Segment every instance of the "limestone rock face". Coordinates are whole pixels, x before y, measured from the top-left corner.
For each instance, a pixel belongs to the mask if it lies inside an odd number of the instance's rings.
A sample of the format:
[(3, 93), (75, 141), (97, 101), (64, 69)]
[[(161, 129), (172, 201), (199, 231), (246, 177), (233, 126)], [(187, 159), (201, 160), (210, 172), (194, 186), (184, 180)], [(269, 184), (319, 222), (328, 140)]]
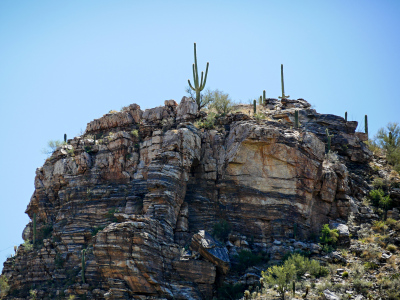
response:
[[(85, 295), (89, 299), (212, 299), (217, 288), (229, 273), (232, 262), (240, 251), (266, 252), (276, 259), (288, 250), (307, 249), (318, 252), (317, 245), (312, 246), (299, 242), (288, 245), (287, 240), (304, 240), (320, 231), (322, 225), (339, 218), (346, 220), (350, 212), (360, 215), (365, 207), (359, 207), (359, 202), (368, 192), (368, 186), (355, 170), (357, 166), (368, 167), (367, 162), (371, 154), (362, 141), (366, 138), (355, 132), (356, 122), (346, 122), (339, 116), (317, 114), (304, 99), (288, 100), (282, 102), (270, 98), (263, 111), (269, 120), (256, 120), (241, 111), (216, 118), (214, 129), (196, 128), (194, 123), (208, 115), (204, 112), (198, 112), (196, 103), (192, 99), (184, 97), (178, 106), (174, 100), (166, 100), (165, 105), (143, 111), (135, 104), (127, 106), (120, 112), (107, 114), (89, 123), (84, 134), (71, 140), (56, 150), (36, 172), (35, 189), (26, 211), (31, 220), (36, 213), (36, 246), (32, 249), (20, 246), (15, 257), (7, 259), (2, 273), (8, 277), (14, 297), (27, 298), (32, 285), (38, 286), (38, 295), (56, 298), (62, 295)], [(217, 224), (229, 224), (229, 234), (225, 245), (215, 240), (209, 233), (214, 232)], [(326, 154), (326, 127), (332, 135), (332, 150), (337, 153)], [(33, 240), (33, 227), (30, 221), (23, 233), (24, 239)], [(299, 110), (300, 128), (293, 128), (295, 110)], [(255, 278), (250, 271), (243, 278), (243, 282), (249, 282)], [(82, 263), (82, 249), (86, 249), (86, 256)]]

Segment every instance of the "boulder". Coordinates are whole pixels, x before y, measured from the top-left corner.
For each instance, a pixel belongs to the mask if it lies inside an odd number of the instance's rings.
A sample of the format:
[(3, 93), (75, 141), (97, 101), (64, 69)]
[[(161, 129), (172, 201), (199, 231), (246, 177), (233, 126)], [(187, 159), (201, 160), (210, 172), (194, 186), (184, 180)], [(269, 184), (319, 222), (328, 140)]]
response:
[(230, 261), (228, 252), (227, 248), (217, 241), (209, 234), (204, 230), (200, 230), (199, 232), (193, 235), (190, 246), (192, 250), (199, 252), (201, 256), (215, 265), (216, 265), (219, 270), (224, 274), (228, 272), (230, 268)]

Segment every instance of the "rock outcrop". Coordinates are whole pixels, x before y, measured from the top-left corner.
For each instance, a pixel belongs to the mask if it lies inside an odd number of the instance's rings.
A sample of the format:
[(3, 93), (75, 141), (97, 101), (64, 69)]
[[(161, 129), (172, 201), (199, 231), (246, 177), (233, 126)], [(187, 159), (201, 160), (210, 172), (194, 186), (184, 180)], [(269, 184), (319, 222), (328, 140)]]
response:
[[(32, 248), (19, 246), (16, 256), (5, 263), (3, 273), (9, 280), (11, 297), (26, 299), (33, 286), (40, 297), (50, 299), (72, 295), (81, 295), (91, 299), (211, 299), (215, 290), (230, 270), (230, 258), (243, 249), (282, 255), (283, 246), (275, 241), (291, 240), (292, 249), (307, 249), (318, 252), (318, 245), (300, 243), (318, 233), (322, 225), (338, 218), (347, 219), (350, 213), (361, 214), (361, 199), (369, 190), (356, 170), (368, 167), (367, 162), (371, 154), (364, 144), (365, 136), (355, 132), (356, 122), (347, 122), (340, 116), (317, 114), (304, 99), (282, 102), (272, 98), (262, 111), (268, 120), (257, 121), (245, 113), (233, 113), (217, 118), (215, 129), (197, 128), (194, 124), (196, 120), (207, 117), (191, 99), (184, 97), (179, 105), (173, 100), (167, 100), (163, 106), (143, 111), (134, 103), (120, 112), (106, 115), (89, 123), (84, 134), (71, 140), (56, 150), (36, 172), (35, 189), (26, 212), (32, 220), (36, 213), (37, 244)], [(222, 221), (229, 225), (230, 233), (226, 246), (210, 237), (217, 223)], [(326, 154), (326, 127), (332, 135), (332, 150), (338, 153)], [(23, 233), (24, 240), (33, 240), (33, 225), (30, 221)], [(295, 108), (299, 110), (301, 128), (293, 128)], [(86, 249), (85, 269), (82, 275), (81, 252)]]

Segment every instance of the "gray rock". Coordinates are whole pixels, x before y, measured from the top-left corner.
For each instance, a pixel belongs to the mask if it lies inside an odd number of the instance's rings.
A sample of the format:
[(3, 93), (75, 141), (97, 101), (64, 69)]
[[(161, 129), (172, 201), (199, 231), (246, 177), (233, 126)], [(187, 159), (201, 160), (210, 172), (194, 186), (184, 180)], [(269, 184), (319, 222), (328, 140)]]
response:
[(193, 235), (190, 247), (193, 250), (199, 252), (202, 257), (214, 264), (225, 274), (229, 271), (230, 267), (230, 261), (228, 251), (226, 247), (225, 247), (217, 241), (209, 234), (205, 230), (200, 230), (199, 232)]
[(336, 294), (332, 292), (327, 289), (323, 291), (323, 295), (324, 294), (326, 300), (340, 300), (340, 299)]

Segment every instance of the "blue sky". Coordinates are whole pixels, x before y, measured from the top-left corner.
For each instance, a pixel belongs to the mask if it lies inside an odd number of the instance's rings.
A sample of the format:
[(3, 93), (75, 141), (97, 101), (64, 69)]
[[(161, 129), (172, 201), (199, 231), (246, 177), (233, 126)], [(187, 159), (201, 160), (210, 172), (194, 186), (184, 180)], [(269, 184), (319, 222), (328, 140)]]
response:
[(400, 106), (396, 91), (400, 85), (400, 1), (337, 0), (333, 1), (200, 1), (91, 1), (85, 0), (45, 1), (1, 0), (0, 6), (0, 126), (2, 130), (0, 153), (0, 264), (13, 252), (13, 246), (22, 243), (21, 232), (29, 220), (24, 212), (34, 190), (35, 169), (42, 165), (46, 157), (41, 152), (49, 140), (62, 140), (64, 132), (71, 138), (84, 131), (87, 123), (111, 110), (119, 110), (124, 106), (137, 102), (143, 109), (163, 105), (165, 99), (174, 99), (179, 102), (192, 75), (193, 43), (197, 43), (199, 70), (205, 70), (206, 62), (210, 62), (207, 87), (228, 92), (233, 100), (246, 103), (266, 90), (267, 98), (280, 96), (280, 64), (284, 64), (286, 94), (294, 98), (304, 98), (314, 105), (318, 112), (342, 115), (347, 111), (350, 120), (362, 121), (366, 113), (369, 118), (369, 131), (373, 134), (389, 122), (400, 122)]

